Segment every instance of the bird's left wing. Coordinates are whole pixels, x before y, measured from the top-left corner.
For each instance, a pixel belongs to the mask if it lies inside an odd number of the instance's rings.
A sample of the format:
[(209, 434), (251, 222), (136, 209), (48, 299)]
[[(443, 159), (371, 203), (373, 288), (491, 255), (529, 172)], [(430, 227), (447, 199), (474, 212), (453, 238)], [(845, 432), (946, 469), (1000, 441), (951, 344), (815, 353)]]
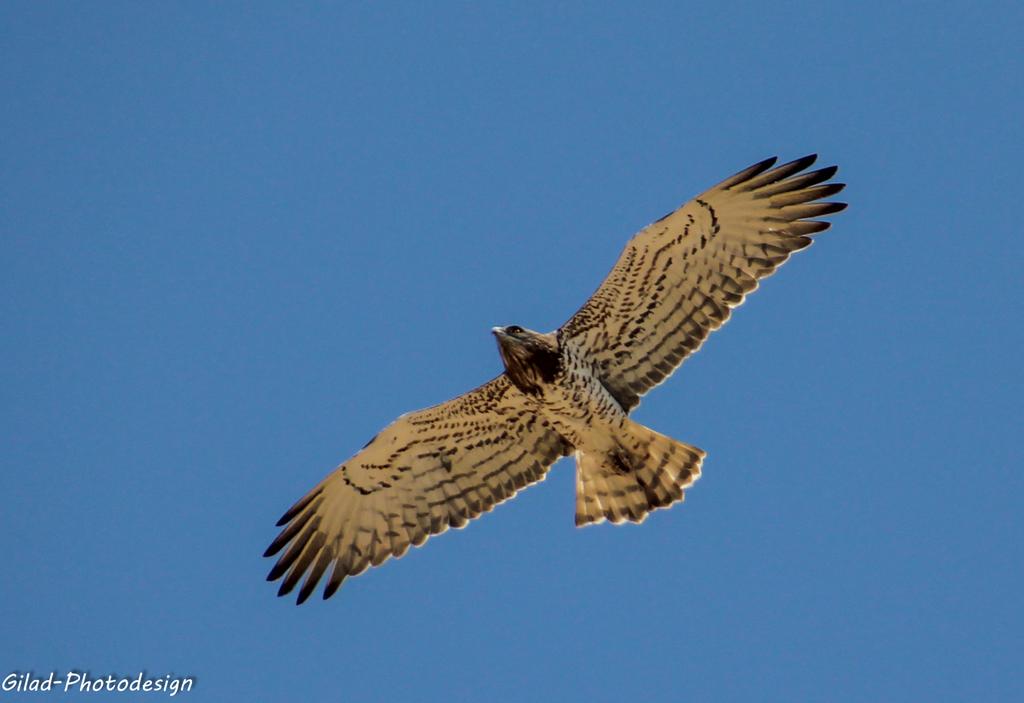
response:
[(792, 253), (811, 245), (811, 235), (826, 230), (830, 223), (813, 219), (841, 211), (846, 204), (821, 200), (840, 192), (844, 184), (826, 182), (836, 173), (836, 167), (805, 171), (817, 158), (812, 155), (772, 168), (776, 159), (768, 159), (745, 169), (642, 230), (629, 242), (611, 272), (587, 303), (558, 331), (560, 343), (574, 348), (593, 363), (595, 372), (626, 412), (637, 405), (642, 395), (665, 379), (716, 330), (758, 285), (758, 280), (772, 274)]
[(420, 545), (431, 535), (443, 532), (450, 526), (460, 527), (528, 485), (542, 480), (553, 463), (573, 449), (529, 407), (524, 396), (503, 374), (478, 388), (440, 405), (401, 416), (287, 511), (277, 525), (285, 527), (264, 554), (269, 557), (286, 548), (268, 575), (270, 582), (284, 576), (278, 595), (288, 594), (306, 575), (296, 602), (305, 602), (329, 567), (334, 566), (322, 597), (330, 598), (345, 578), (404, 554), (411, 545)]

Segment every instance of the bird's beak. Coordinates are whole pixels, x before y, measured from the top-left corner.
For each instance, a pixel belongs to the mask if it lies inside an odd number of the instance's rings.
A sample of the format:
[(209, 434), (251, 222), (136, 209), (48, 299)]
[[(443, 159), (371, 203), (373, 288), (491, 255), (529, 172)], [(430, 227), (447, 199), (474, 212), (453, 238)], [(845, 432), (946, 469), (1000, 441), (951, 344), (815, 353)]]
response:
[(492, 327), (492, 332), (495, 336), (500, 337), (507, 336), (504, 328), (495, 326), (497, 327)]

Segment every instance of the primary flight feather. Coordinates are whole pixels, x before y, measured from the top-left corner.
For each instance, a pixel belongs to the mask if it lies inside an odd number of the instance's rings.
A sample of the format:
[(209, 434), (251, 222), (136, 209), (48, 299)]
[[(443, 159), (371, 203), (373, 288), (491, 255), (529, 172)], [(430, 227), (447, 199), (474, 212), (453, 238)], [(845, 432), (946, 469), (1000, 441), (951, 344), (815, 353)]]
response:
[(577, 464), (576, 523), (642, 521), (650, 511), (684, 500), (684, 490), (699, 477), (705, 452), (633, 422), (628, 416), (643, 394), (666, 379), (764, 279), (830, 224), (814, 219), (841, 211), (846, 204), (822, 200), (842, 191), (844, 184), (829, 182), (837, 167), (807, 171), (817, 157), (811, 155), (774, 168), (775, 158), (752, 165), (640, 231), (629, 242), (608, 276), (582, 308), (558, 329), (545, 335), (515, 325), (493, 329), (506, 372), (476, 389), (440, 405), (401, 416), (288, 510), (277, 524), (284, 528), (264, 553), (267, 557), (283, 552), (267, 576), (271, 581), (283, 578), (278, 595), (288, 594), (302, 581), (296, 602), (303, 603), (330, 569), (322, 597), (329, 598), (347, 577), (361, 573), (451, 527), (460, 527), (528, 485), (542, 480), (555, 460), (574, 452)]

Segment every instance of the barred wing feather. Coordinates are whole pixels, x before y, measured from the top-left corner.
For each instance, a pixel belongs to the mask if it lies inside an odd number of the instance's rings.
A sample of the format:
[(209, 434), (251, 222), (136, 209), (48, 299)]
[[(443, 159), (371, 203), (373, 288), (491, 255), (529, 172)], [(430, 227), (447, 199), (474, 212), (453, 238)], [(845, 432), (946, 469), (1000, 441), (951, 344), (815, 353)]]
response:
[(806, 172), (817, 156), (811, 155), (774, 168), (776, 158), (768, 159), (743, 170), (639, 232), (626, 247), (611, 272), (586, 304), (558, 331), (560, 342), (570, 343), (591, 360), (602, 382), (627, 412), (638, 404), (641, 396), (669, 376), (691, 354), (697, 351), (710, 333), (722, 325), (763, 278), (773, 273), (792, 253), (811, 245), (811, 236), (828, 228), (829, 223), (812, 219), (844, 210), (846, 204), (820, 201), (843, 190), (843, 183), (825, 183), (836, 173), (836, 166)]
[(277, 525), (285, 527), (264, 554), (269, 557), (285, 550), (268, 575), (270, 581), (284, 577), (278, 595), (286, 595), (305, 577), (296, 602), (304, 603), (328, 569), (333, 568), (322, 597), (329, 598), (347, 577), (405, 553), (411, 545), (420, 545), (430, 536), (454, 527), (458, 528), (516, 494), (519, 489), (543, 479), (552, 464), (571, 450), (537, 413), (504, 374), (478, 388), (445, 403), (400, 417), (287, 511)]

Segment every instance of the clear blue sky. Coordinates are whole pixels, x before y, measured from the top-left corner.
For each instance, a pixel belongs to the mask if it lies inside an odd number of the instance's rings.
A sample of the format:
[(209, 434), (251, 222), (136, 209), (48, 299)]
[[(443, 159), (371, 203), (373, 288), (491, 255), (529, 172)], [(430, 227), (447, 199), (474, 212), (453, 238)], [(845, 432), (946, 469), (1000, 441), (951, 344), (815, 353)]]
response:
[[(1024, 69), (1020, 3), (669, 3), (633, 9), (586, 4), (303, 6), (265, 4), (4, 2), (0, 9), (0, 235), (2, 547), (0, 671), (177, 674), (198, 678), (190, 701), (662, 700), (733, 701), (1021, 700), (1023, 635), (1022, 282), (1021, 178)], [(572, 462), (490, 515), (346, 584), (334, 599), (297, 608), (263, 580), (271, 562), (261, 558), (281, 511), (398, 414), (450, 398), (499, 371), (492, 324), (555, 328), (596, 288), (631, 233), (727, 175), (771, 154), (792, 158), (814, 150), (839, 167), (850, 207), (827, 233), (768, 282), (701, 351), (637, 410), (639, 421), (709, 451), (704, 475), (683, 504), (636, 527), (574, 529)]]

